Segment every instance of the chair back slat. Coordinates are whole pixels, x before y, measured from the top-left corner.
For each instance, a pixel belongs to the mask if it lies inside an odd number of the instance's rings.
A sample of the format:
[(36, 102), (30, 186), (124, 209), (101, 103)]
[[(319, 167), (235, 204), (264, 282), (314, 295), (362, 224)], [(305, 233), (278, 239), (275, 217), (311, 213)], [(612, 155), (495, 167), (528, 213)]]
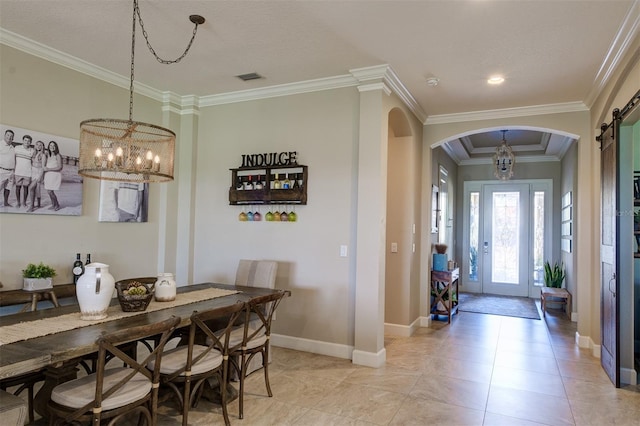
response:
[[(247, 316), (245, 321), (244, 338), (244, 347), (252, 340), (263, 335), (270, 336), (272, 319), (277, 308), (280, 303), (287, 294), (283, 289), (278, 292), (262, 296), (255, 297), (248, 302), (249, 308), (247, 311)], [(259, 319), (258, 326), (254, 329), (250, 328), (251, 319)]]
[[(192, 370), (193, 366), (206, 356), (212, 351), (217, 350), (224, 356), (228, 355), (229, 351), (229, 335), (233, 327), (238, 325), (243, 313), (246, 311), (246, 302), (238, 301), (234, 305), (222, 307), (200, 312), (195, 310), (191, 316), (191, 324), (189, 332), (189, 343), (187, 359), (184, 368), (179, 369), (166, 376), (165, 380), (169, 381)], [(206, 349), (202, 351), (196, 356), (193, 355), (193, 347), (196, 343), (196, 339), (201, 340), (207, 340)], [(208, 323), (219, 319), (223, 319), (225, 324), (222, 330), (212, 330)], [(206, 337), (204, 339), (198, 339), (198, 335)]]

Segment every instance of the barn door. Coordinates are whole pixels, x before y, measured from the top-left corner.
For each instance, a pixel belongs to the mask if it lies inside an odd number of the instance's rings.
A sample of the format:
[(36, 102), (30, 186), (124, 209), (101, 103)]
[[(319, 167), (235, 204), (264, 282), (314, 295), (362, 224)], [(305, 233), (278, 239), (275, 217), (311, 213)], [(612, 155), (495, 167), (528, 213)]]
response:
[(601, 146), (601, 245), (600, 253), (601, 268), (601, 332), (602, 336), (601, 353), (601, 364), (607, 374), (616, 387), (620, 387), (620, 368), (619, 343), (620, 337), (619, 316), (619, 282), (617, 278), (618, 270), (618, 227), (619, 195), (618, 182), (619, 178), (617, 128), (618, 121), (614, 120), (610, 125), (603, 125), (599, 139)]

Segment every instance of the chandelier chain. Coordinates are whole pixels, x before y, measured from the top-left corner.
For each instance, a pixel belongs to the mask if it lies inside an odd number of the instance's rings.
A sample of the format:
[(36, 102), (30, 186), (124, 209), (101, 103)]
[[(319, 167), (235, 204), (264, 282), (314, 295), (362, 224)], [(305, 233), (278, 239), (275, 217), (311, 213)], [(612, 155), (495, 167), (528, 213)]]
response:
[(129, 92), (130, 90), (129, 105), (129, 122), (131, 123), (133, 120), (133, 105), (134, 83), (134, 73), (135, 53), (136, 13), (136, 9), (138, 8), (138, 4), (137, 0), (134, 0), (134, 6), (132, 20), (132, 38), (131, 51), (130, 74), (130, 85)]
[(188, 53), (194, 41), (197, 32), (198, 26), (198, 22), (194, 22), (194, 27), (193, 31), (192, 36), (186, 48), (182, 54), (177, 58), (173, 60), (167, 60), (162, 58), (156, 53), (151, 44), (143, 22), (137, 0), (135, 0), (135, 14), (136, 12), (139, 20), (143, 36), (144, 36), (147, 46), (151, 53), (153, 54), (157, 61), (163, 64), (171, 64), (180, 62)]

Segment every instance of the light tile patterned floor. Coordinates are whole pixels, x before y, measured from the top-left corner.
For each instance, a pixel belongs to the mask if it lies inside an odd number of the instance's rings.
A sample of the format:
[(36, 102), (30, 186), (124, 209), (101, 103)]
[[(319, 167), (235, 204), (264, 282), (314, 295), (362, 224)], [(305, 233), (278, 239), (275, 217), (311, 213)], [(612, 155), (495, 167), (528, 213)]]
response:
[[(509, 425), (640, 425), (640, 387), (614, 389), (598, 362), (587, 350), (577, 348), (574, 343), (575, 327), (560, 312), (547, 314), (546, 321), (494, 316), (462, 312), (455, 316), (451, 325), (435, 321), (431, 327), (421, 329), (409, 338), (386, 336), (387, 363), (383, 368), (375, 369), (353, 365), (351, 361), (274, 347), (270, 375), (274, 398), (267, 398), (262, 372), (256, 372), (248, 379), (244, 419), (239, 421), (237, 401), (229, 405), (231, 425)], [(220, 407), (204, 399), (190, 414), (188, 424), (202, 426), (223, 424)], [(182, 419), (170, 403), (160, 407), (159, 425), (179, 425)]]

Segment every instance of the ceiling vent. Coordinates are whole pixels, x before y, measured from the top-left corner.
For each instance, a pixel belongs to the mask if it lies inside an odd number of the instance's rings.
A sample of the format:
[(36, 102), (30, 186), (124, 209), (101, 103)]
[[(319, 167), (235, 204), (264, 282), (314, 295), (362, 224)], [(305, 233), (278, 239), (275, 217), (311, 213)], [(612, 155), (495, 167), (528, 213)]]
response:
[(257, 73), (253, 72), (254, 73), (250, 73), (239, 75), (236, 76), (236, 77), (244, 81), (256, 80), (257, 79), (262, 79), (263, 77)]

